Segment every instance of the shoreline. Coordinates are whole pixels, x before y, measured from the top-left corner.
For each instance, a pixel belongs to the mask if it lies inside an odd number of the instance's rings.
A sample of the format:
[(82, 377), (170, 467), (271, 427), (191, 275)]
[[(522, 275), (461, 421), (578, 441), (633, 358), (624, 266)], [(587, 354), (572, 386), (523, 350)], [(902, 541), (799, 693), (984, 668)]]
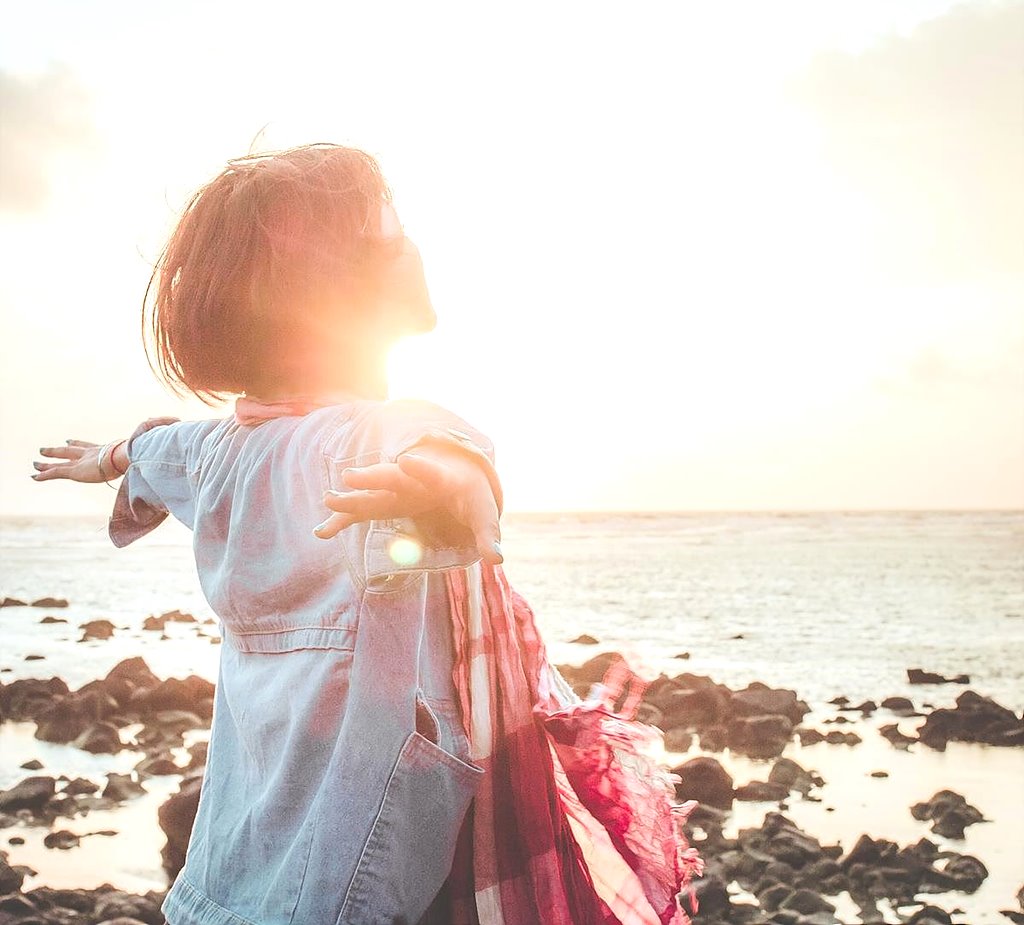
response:
[[(742, 792), (746, 783), (764, 781), (780, 757), (794, 762), (823, 781), (803, 792), (787, 790), (782, 798), (729, 801), (729, 810), (720, 815), (703, 804), (690, 831), (709, 864), (703, 910), (696, 922), (786, 922), (785, 912), (755, 906), (759, 892), (774, 901), (781, 890), (730, 878), (721, 858), (776, 825), (779, 811), (805, 837), (845, 858), (861, 836), (894, 841), (905, 848), (927, 838), (939, 851), (978, 856), (988, 873), (974, 890), (920, 895), (921, 901), (950, 910), (961, 909), (949, 921), (974, 925), (1008, 921), (998, 910), (1016, 910), (1016, 857), (1024, 855), (1024, 806), (1012, 799), (1013, 782), (1024, 778), (1024, 749), (951, 741), (939, 752), (919, 742), (887, 741), (881, 730), (896, 723), (901, 735), (911, 739), (933, 712), (880, 709), (863, 713), (843, 703), (801, 704), (796, 693), (753, 683), (740, 692), (684, 671), (648, 686), (640, 716), (670, 732), (665, 760), (677, 769), (696, 759), (717, 764)], [(77, 891), (111, 882), (111, 870), (123, 864), (113, 884), (134, 894), (165, 891), (169, 882), (159, 854), (164, 835), (156, 824), (156, 813), (190, 776), (194, 791), (208, 728), (213, 685), (195, 676), (186, 682), (158, 678), (138, 656), (122, 661), (103, 679), (94, 679), (73, 691), (45, 679), (12, 681), (0, 674), (0, 702), (4, 706), (0, 740), (9, 759), (0, 770), (6, 792), (26, 777), (57, 776), (53, 795), (39, 804), (40, 812), (55, 802), (73, 815), (42, 814), (43, 823), (25, 808), (0, 821), (10, 864), (39, 870), (23, 880), (22, 891), (51, 887)], [(737, 739), (726, 725), (726, 742), (719, 741), (723, 716), (706, 715), (710, 692), (732, 699), (773, 702), (799, 722), (768, 724), (766, 734)], [(990, 821), (970, 825), (963, 839), (938, 837), (909, 808), (945, 788), (959, 792)], [(53, 706), (81, 701), (84, 696), (111, 694), (105, 717), (89, 719), (80, 728), (57, 730), (61, 742), (45, 742), (33, 735)], [(877, 917), (859, 918), (854, 892), (817, 893), (838, 915), (819, 907), (817, 922), (911, 921), (910, 908), (882, 895)], [(92, 793), (62, 798), (61, 767), (70, 780), (99, 782), (121, 774), (127, 792), (106, 804)], [(560, 668), (581, 691), (604, 673), (610, 654), (583, 660), (599, 646), (570, 644), (583, 664)], [(113, 726), (118, 738), (116, 752), (89, 752), (71, 743), (89, 741), (89, 726)], [(203, 625), (175, 617), (174, 611), (161, 616), (163, 630), (192, 644)], [(970, 688), (963, 685), (920, 686), (921, 700), (944, 702)], [(689, 739), (667, 720), (673, 700), (688, 701)], [(64, 849), (43, 845), (45, 834), (62, 830), (85, 838)], [(835, 741), (800, 742), (802, 729), (832, 731)], [(42, 768), (10, 767), (17, 757), (19, 766), (43, 754)], [(774, 714), (745, 709), (744, 721)], [(851, 732), (862, 740), (854, 744), (838, 744)], [(82, 865), (84, 844), (94, 861)]]

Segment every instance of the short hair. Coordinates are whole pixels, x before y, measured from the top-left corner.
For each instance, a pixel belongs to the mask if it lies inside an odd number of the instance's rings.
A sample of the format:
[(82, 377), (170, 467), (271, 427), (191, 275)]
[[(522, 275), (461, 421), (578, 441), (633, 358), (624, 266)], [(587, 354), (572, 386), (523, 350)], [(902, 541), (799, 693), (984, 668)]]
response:
[(381, 206), (392, 198), (375, 158), (361, 150), (330, 144), (315, 144), (236, 159), (191, 198), (155, 266), (143, 302), (143, 338), (151, 368), (177, 395), (192, 393), (209, 405), (231, 395), (288, 385), (302, 358), (295, 355), (323, 325), (368, 310), (383, 261), (394, 255), (395, 239), (381, 234)]

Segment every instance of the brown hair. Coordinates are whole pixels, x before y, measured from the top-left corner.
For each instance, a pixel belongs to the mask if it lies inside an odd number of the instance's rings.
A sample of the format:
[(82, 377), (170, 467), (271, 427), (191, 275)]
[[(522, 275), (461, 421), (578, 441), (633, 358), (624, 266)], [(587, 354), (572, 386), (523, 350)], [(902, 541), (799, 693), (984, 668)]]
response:
[(151, 369), (179, 395), (191, 392), (208, 404), (245, 391), (256, 393), (293, 382), (304, 361), (303, 353), (331, 323), (369, 311), (381, 262), (394, 252), (394, 240), (380, 236), (380, 206), (392, 198), (376, 161), (363, 151), (336, 145), (316, 144), (230, 161), (225, 170), (192, 197), (153, 270), (143, 303), (143, 337)]

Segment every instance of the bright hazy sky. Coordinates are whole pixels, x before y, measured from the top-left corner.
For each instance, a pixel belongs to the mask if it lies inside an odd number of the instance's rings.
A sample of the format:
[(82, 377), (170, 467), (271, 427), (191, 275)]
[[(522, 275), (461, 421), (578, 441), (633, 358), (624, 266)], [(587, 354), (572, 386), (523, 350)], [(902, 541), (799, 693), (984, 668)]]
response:
[(100, 442), (127, 433), (143, 418), (160, 414), (207, 417), (228, 412), (176, 401), (153, 380), (140, 347), (138, 314), (150, 267), (188, 194), (252, 145), (265, 150), (315, 140), (362, 146), (380, 158), (407, 231), (420, 245), (440, 322), (437, 331), (395, 351), (392, 395), (426, 397), (448, 406), (493, 436), (510, 510), (1024, 508), (1024, 3), (921, 0), (463, 3), (93, 3), (41, 1), (8, 9), (0, 39), (0, 426), (0, 513), (108, 511), (113, 495), (106, 487), (29, 480), (36, 447), (74, 437)]

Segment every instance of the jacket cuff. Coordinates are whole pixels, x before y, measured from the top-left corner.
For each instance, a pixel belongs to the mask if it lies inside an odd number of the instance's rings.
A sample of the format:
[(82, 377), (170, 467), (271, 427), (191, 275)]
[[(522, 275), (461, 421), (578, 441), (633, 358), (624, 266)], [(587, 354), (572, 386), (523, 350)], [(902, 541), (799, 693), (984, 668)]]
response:
[(159, 417), (149, 419), (140, 424), (128, 438), (125, 447), (129, 460), (129, 465), (119, 486), (108, 525), (108, 535), (115, 546), (119, 548), (126, 546), (155, 529), (169, 515), (165, 509), (150, 503), (141, 497), (135, 482), (143, 477), (137, 466), (132, 461), (132, 444), (138, 436), (156, 427), (178, 422), (180, 419), (172, 417)]

